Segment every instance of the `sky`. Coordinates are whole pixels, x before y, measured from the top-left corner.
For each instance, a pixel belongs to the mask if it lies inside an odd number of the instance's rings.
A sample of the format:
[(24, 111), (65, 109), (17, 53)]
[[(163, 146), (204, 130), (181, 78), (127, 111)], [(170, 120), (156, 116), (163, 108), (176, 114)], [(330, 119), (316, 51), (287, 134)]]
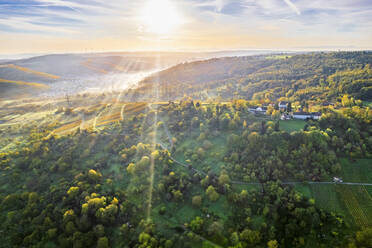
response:
[(196, 51), (256, 49), (299, 50), (359, 50), (372, 49), (372, 0), (0, 0), (0, 54), (71, 52), (136, 51), (166, 50), (173, 51)]

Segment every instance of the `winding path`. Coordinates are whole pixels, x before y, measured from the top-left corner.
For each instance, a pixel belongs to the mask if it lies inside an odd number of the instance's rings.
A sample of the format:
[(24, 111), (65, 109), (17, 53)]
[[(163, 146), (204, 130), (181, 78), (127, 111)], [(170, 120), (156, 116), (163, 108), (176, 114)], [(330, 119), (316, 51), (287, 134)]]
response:
[(121, 106), (120, 117), (123, 122), (124, 118), (124, 110), (126, 106), (126, 104), (123, 104), (122, 108)]

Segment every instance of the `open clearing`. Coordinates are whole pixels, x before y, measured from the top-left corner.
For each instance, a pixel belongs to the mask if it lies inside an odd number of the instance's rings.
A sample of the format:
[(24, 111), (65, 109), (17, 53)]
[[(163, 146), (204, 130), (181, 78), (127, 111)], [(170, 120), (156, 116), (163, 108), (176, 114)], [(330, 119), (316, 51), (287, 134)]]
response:
[(293, 57), (289, 55), (274, 55), (272, 56), (268, 56), (265, 58), (271, 60), (276, 59), (287, 59)]
[(281, 120), (280, 123), (280, 130), (286, 131), (290, 133), (291, 132), (295, 131), (299, 131), (299, 130), (303, 129), (306, 123), (304, 120)]

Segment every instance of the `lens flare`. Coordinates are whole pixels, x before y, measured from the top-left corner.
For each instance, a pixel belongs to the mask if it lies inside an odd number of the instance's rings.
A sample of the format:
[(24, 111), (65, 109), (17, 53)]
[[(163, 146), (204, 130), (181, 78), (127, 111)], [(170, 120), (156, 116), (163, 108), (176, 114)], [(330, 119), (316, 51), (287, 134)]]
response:
[(175, 6), (171, 1), (167, 0), (149, 0), (145, 5), (142, 11), (141, 17), (141, 21), (144, 27), (144, 31), (156, 34), (164, 35), (165, 34), (169, 34), (175, 31), (182, 23), (182, 17), (178, 12)]

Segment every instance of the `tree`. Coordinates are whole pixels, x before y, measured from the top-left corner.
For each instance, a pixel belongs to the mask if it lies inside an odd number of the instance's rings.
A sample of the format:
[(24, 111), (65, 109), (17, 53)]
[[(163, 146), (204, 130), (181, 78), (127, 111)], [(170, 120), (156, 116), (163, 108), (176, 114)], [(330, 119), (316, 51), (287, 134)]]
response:
[(275, 240), (270, 240), (267, 244), (268, 248), (278, 248), (278, 242)]
[(171, 248), (173, 246), (173, 242), (170, 240), (166, 240), (166, 241), (164, 245), (165, 248)]
[(195, 232), (200, 232), (202, 229), (204, 222), (204, 221), (201, 217), (197, 216), (194, 220), (191, 221), (190, 226), (191, 230)]
[(67, 193), (71, 198), (72, 196), (72, 198), (77, 196), (79, 192), (79, 187), (70, 187), (70, 188), (67, 192)]
[(173, 196), (176, 201), (182, 201), (183, 199), (183, 195), (180, 190), (172, 190), (172, 192)]
[(97, 248), (109, 248), (109, 242), (107, 237), (101, 237), (100, 239), (99, 237), (97, 244)]
[(131, 174), (134, 174), (135, 172), (135, 168), (136, 170), (135, 165), (134, 163), (130, 163), (127, 168), (127, 172)]
[(240, 239), (245, 241), (249, 244), (252, 245), (254, 245), (260, 242), (261, 239), (260, 234), (258, 231), (253, 231), (249, 229), (244, 229), (242, 233), (240, 233)]
[(287, 111), (288, 113), (292, 112), (292, 105), (290, 101), (287, 106)]
[(141, 171), (148, 167), (149, 166), (151, 161), (149, 157), (147, 156), (143, 156), (139, 162), (137, 164), (139, 167)]
[(207, 188), (206, 193), (207, 195), (211, 201), (215, 201), (219, 198), (219, 194), (216, 192), (215, 188), (211, 185)]
[(208, 228), (208, 235), (218, 235), (222, 233), (224, 228), (223, 229), (223, 225), (220, 222), (216, 221), (214, 221)]
[(226, 184), (229, 184), (230, 183), (230, 179), (227, 173), (222, 173), (219, 177), (219, 184), (222, 186)]
[(261, 134), (265, 134), (267, 129), (266, 124), (266, 122), (264, 121), (261, 122), (261, 127), (260, 132)]
[(75, 219), (75, 214), (73, 210), (68, 210), (64, 213), (63, 218), (65, 222), (72, 221)]
[(96, 225), (93, 230), (95, 235), (95, 236), (99, 237), (103, 237), (105, 234), (104, 226), (100, 224), (98, 225)]
[(367, 248), (368, 246), (369, 248), (372, 243), (372, 228), (367, 228), (361, 231), (358, 231), (356, 234), (356, 240), (358, 245), (360, 245), (357, 247)]
[(100, 173), (92, 169), (90, 171), (89, 169), (88, 175), (89, 179), (93, 182), (98, 182), (102, 176)]
[(192, 199), (192, 205), (195, 207), (200, 207), (202, 202), (202, 197), (200, 196), (194, 196)]
[(278, 132), (279, 130), (280, 132), (280, 125), (279, 121), (277, 121), (275, 122), (274, 131)]
[(99, 221), (103, 223), (112, 223), (115, 221), (117, 213), (118, 213), (118, 208), (115, 204), (111, 204), (103, 208), (99, 208), (96, 212), (96, 216)]
[(73, 222), (72, 221), (68, 221), (65, 227), (65, 229), (66, 233), (72, 235), (76, 230), (76, 228)]

